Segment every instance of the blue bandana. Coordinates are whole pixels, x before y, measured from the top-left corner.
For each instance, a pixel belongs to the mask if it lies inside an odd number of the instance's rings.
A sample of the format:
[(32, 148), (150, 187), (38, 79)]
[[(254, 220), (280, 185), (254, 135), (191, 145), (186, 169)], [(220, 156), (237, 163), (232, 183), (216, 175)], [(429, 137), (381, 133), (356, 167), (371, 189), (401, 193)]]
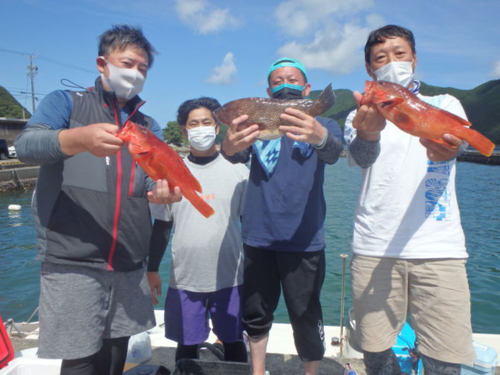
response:
[[(257, 158), (265, 172), (268, 178), (272, 175), (276, 166), (279, 157), (281, 146), (281, 138), (272, 140), (260, 141), (255, 142), (252, 146)], [(295, 141), (292, 147), (299, 149), (302, 156), (304, 157), (308, 157), (312, 154), (313, 149), (312, 145), (308, 143)]]

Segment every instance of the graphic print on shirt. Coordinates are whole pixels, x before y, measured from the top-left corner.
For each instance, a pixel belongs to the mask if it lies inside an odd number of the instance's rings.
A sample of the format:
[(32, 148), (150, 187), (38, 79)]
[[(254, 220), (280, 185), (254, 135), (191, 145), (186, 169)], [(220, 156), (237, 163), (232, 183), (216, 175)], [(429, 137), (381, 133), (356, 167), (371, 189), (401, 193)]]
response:
[(208, 201), (211, 200), (215, 200), (216, 198), (215, 193), (208, 193), (206, 194), (205, 194), (201, 196), (204, 200)]
[(450, 174), (450, 163), (446, 161), (444, 162), (435, 162), (428, 160), (428, 165), (427, 172), (429, 177), (425, 182), (425, 218), (432, 218), (438, 221), (449, 220), (448, 215), (450, 206), (451, 196), (448, 186)]

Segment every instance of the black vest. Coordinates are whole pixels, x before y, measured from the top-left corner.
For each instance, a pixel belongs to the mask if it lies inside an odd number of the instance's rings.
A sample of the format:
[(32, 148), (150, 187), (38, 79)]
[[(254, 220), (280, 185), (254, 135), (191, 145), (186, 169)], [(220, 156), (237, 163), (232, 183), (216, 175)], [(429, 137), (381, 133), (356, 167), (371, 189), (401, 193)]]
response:
[[(36, 191), (37, 209), (39, 217), (39, 230), (45, 231), (45, 240), (39, 241), (41, 260), (55, 263), (81, 265), (119, 271), (129, 271), (143, 267), (149, 251), (149, 242), (151, 230), (151, 222), (148, 202), (146, 198), (147, 191), (152, 182), (145, 173), (133, 160), (125, 146), (118, 154), (104, 158), (97, 157), (88, 152), (81, 153), (59, 162), (41, 167)], [(119, 112), (114, 96), (102, 89), (102, 85), (99, 78), (94, 88), (81, 92), (71, 92), (73, 107), (69, 128), (81, 127), (96, 123), (112, 123), (121, 126)], [(131, 120), (150, 129), (153, 123), (152, 119), (137, 111)], [(137, 96), (133, 104), (139, 105), (140, 100)]]

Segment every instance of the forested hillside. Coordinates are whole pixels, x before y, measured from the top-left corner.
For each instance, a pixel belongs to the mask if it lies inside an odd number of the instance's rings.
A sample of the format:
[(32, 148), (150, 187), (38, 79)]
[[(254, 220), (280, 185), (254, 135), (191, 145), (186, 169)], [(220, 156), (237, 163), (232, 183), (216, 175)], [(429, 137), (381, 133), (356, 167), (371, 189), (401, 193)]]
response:
[[(23, 108), (15, 98), (4, 88), (0, 85), (0, 117), (12, 118), (17, 119), (23, 119)], [(25, 118), (30, 118), (31, 116), (30, 112), (24, 109)]]

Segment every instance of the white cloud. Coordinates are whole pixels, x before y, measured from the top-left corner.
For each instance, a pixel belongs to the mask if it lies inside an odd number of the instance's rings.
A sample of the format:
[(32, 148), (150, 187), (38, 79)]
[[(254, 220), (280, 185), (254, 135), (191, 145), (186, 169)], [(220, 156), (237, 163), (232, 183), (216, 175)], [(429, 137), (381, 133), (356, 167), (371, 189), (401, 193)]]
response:
[(284, 33), (293, 36), (301, 36), (307, 33), (313, 32), (318, 29), (321, 29), (330, 22), (346, 17), (354, 15), (363, 10), (371, 8), (374, 4), (373, 0), (338, 0), (334, 1), (330, 0), (285, 0), (279, 4), (275, 11), (275, 15), (278, 21), (278, 24)]
[(234, 82), (237, 70), (236, 66), (234, 62), (234, 56), (232, 52), (228, 52), (224, 58), (222, 63), (220, 66), (216, 66), (207, 81), (210, 83), (220, 85), (228, 85)]
[(240, 24), (239, 20), (235, 17), (231, 15), (228, 9), (215, 8), (209, 4), (207, 0), (192, 0), (188, 1), (184, 0), (175, 0), (175, 8), (180, 19), (186, 24), (201, 34), (206, 34), (216, 32), (225, 28), (235, 27)]
[(493, 79), (500, 79), (500, 59), (493, 64), (493, 70), (490, 72), (489, 77)]
[[(299, 42), (295, 41), (290, 42), (281, 47), (278, 52), (282, 56), (287, 56), (299, 59), (307, 68), (311, 69), (318, 68), (336, 74), (348, 74), (363, 64), (364, 60), (362, 53), (369, 32), (375, 28), (371, 24), (376, 20), (372, 16), (372, 19), (366, 21), (370, 26), (361, 27), (356, 24), (345, 24), (341, 26), (333, 22), (322, 29), (316, 32), (312, 41)], [(375, 21), (380, 24), (379, 20)]]
[(383, 18), (375, 14), (366, 13), (374, 6), (373, 0), (286, 0), (279, 4), (275, 13), (278, 23), (284, 34), (294, 39), (279, 48), (277, 53), (281, 56), (286, 56), (299, 59), (309, 69), (321, 69), (336, 74), (349, 74), (363, 64), (363, 50), (366, 39), (370, 31), (385, 24)]

